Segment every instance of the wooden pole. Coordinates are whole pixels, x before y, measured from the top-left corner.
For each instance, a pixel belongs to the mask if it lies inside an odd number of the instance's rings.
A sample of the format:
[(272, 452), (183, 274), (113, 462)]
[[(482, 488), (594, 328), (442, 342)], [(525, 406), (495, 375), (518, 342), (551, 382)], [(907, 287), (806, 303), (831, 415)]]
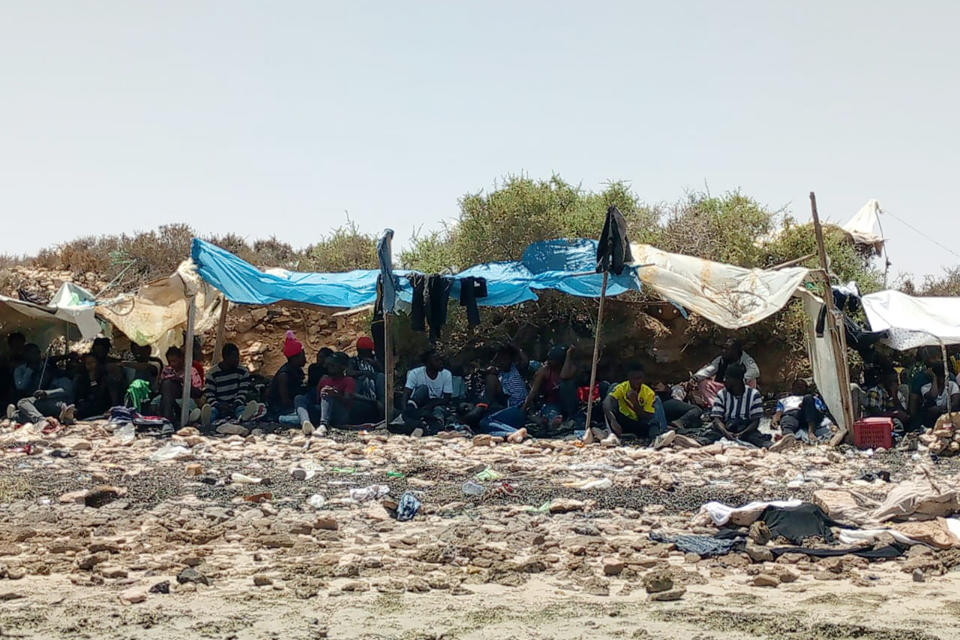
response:
[(605, 297), (607, 288), (609, 272), (604, 270), (603, 275), (601, 293), (599, 301), (597, 323), (595, 331), (595, 338), (591, 368), (591, 372), (588, 395), (584, 441), (589, 443), (593, 440), (591, 427), (592, 413), (594, 401), (594, 389), (596, 382), (596, 377), (599, 353), (600, 339), (603, 317)]
[(391, 421), (393, 416), (395, 363), (394, 362), (392, 327), (392, 313), (384, 312), (383, 316), (384, 338), (384, 364), (385, 382), (384, 417), (385, 425)]
[(940, 341), (941, 351), (943, 360), (944, 374), (944, 393), (946, 393), (946, 412), (948, 415), (952, 412), (950, 390), (950, 378), (949, 361), (945, 343), (941, 339)]
[(221, 296), (221, 306), (216, 335), (214, 350), (212, 358), (212, 364), (215, 365), (221, 361), (221, 352), (224, 345), (225, 337), (225, 325), (229, 308), (229, 302), (225, 297)]
[(832, 286), (830, 281), (828, 261), (814, 192), (810, 192), (810, 202), (820, 264), (825, 286), (823, 298), (826, 309), (826, 323), (836, 356), (835, 360), (837, 379), (840, 386), (841, 410), (848, 426), (832, 438), (831, 444), (839, 444), (846, 437), (848, 430), (854, 421), (854, 415), (851, 396), (845, 334), (843, 327), (838, 328), (836, 312), (833, 301)]
[(184, 345), (184, 377), (182, 398), (181, 419), (181, 427), (186, 427), (190, 411), (189, 406), (192, 384), (193, 345), (195, 326), (195, 296), (190, 296), (187, 301), (188, 307), (187, 330)]

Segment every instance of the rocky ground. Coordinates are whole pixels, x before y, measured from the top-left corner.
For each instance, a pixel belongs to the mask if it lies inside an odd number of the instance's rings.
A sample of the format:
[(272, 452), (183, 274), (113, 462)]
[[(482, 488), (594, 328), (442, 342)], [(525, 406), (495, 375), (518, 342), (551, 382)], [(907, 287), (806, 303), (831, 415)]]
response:
[[(903, 559), (874, 563), (851, 557), (814, 561), (791, 553), (774, 562), (763, 547), (708, 560), (650, 540), (649, 533), (709, 533), (716, 530), (695, 516), (707, 499), (739, 504), (757, 499), (804, 498), (823, 487), (851, 486), (866, 494), (885, 492), (882, 481), (859, 480), (865, 472), (890, 471), (893, 483), (910, 477), (923, 465), (932, 475), (955, 479), (958, 463), (908, 452), (874, 455), (812, 447), (777, 453), (717, 445), (695, 449), (657, 451), (541, 440), (515, 446), (486, 438), (412, 439), (376, 432), (351, 432), (308, 441), (295, 430), (206, 437), (189, 428), (170, 439), (124, 438), (97, 422), (44, 434), (36, 426), (0, 429), (0, 637), (45, 638), (249, 638), (589, 638), (960, 638), (960, 556), (916, 546)], [(398, 522), (391, 508), (409, 490), (423, 503), (413, 520)], [(386, 495), (370, 500), (353, 490), (386, 484)], [(464, 495), (463, 485), (470, 480), (485, 488), (481, 496)]]

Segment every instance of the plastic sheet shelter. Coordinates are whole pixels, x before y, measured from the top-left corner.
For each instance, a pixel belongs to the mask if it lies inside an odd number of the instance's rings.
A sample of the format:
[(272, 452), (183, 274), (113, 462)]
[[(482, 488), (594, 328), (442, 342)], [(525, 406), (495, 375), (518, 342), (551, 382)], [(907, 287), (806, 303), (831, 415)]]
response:
[(809, 275), (808, 268), (792, 267), (775, 270), (750, 269), (662, 251), (649, 245), (631, 244), (634, 263), (646, 265), (637, 272), (644, 285), (656, 291), (665, 299), (692, 311), (727, 329), (737, 329), (754, 324), (772, 315), (784, 307)]
[(99, 334), (101, 327), (95, 316), (95, 308), (93, 295), (76, 285), (65, 282), (47, 305), (40, 305), (5, 296), (0, 296), (0, 333), (22, 332), (28, 340), (43, 348), (57, 338), (63, 337), (71, 341), (84, 340), (91, 340)]
[[(274, 269), (264, 272), (223, 249), (199, 239), (193, 239), (192, 256), (201, 277), (234, 303), (264, 305), (282, 301), (303, 303), (326, 307), (352, 308), (373, 303), (376, 299), (376, 284), (380, 270), (358, 270), (342, 273), (305, 273)], [(450, 295), (453, 300), (459, 297), (459, 279), (470, 276), (486, 278), (488, 296), (477, 301), (480, 306), (507, 306), (538, 299), (536, 291), (553, 290), (581, 297), (600, 297), (602, 275), (595, 273), (596, 241), (587, 239), (562, 239), (533, 243), (525, 251), (520, 261), (495, 262), (477, 265), (451, 276), (454, 280)], [(632, 267), (619, 276), (611, 276), (606, 295), (613, 296), (642, 287)], [(398, 279), (397, 294), (401, 301), (409, 303), (412, 297), (412, 287), (404, 276), (413, 272), (396, 269)]]
[(802, 298), (805, 315), (805, 333), (814, 379), (826, 403), (842, 429), (850, 428), (841, 408), (841, 393), (849, 393), (845, 383), (839, 379), (837, 362), (843, 362), (828, 333), (818, 338), (815, 329), (818, 314), (824, 302), (809, 292), (803, 285), (810, 275), (810, 269), (798, 267), (770, 270), (745, 268), (667, 252), (642, 244), (632, 244), (631, 249), (635, 263), (646, 265), (638, 269), (638, 275), (644, 286), (655, 291), (666, 300), (683, 307), (727, 329), (739, 329), (756, 323), (781, 310), (795, 296)]
[(144, 285), (134, 294), (126, 294), (97, 304), (96, 312), (135, 343), (152, 346), (155, 354), (163, 355), (169, 346), (180, 346), (183, 341), (182, 333), (186, 326), (190, 299), (194, 296), (196, 311), (195, 325), (198, 331), (208, 330), (215, 325), (222, 300), (216, 290), (200, 278), (192, 261), (186, 259), (171, 276)]
[(898, 291), (887, 290), (865, 295), (861, 300), (872, 330), (876, 331), (889, 330), (890, 337), (883, 341), (894, 349), (904, 350), (925, 346), (936, 346), (960, 344), (960, 297), (913, 297)]

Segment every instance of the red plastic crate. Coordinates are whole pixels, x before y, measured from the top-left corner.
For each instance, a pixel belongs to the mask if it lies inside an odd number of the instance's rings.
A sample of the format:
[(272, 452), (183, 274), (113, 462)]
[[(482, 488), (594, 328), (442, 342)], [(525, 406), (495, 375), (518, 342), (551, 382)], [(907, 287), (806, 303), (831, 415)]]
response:
[(860, 449), (874, 449), (878, 448), (891, 449), (892, 445), (893, 419), (883, 417), (863, 418), (853, 424), (854, 445)]

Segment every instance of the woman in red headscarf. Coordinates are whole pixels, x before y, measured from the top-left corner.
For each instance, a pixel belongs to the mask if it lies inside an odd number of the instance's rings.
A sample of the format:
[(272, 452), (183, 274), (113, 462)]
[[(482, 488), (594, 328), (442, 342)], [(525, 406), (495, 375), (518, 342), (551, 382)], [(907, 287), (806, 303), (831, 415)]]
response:
[(287, 330), (282, 352), (287, 359), (286, 363), (281, 366), (273, 377), (269, 388), (267, 405), (269, 414), (274, 418), (295, 413), (295, 397), (304, 394), (306, 390), (304, 383), (304, 372), (303, 368), (306, 363), (306, 357), (302, 343), (295, 338), (293, 331)]

